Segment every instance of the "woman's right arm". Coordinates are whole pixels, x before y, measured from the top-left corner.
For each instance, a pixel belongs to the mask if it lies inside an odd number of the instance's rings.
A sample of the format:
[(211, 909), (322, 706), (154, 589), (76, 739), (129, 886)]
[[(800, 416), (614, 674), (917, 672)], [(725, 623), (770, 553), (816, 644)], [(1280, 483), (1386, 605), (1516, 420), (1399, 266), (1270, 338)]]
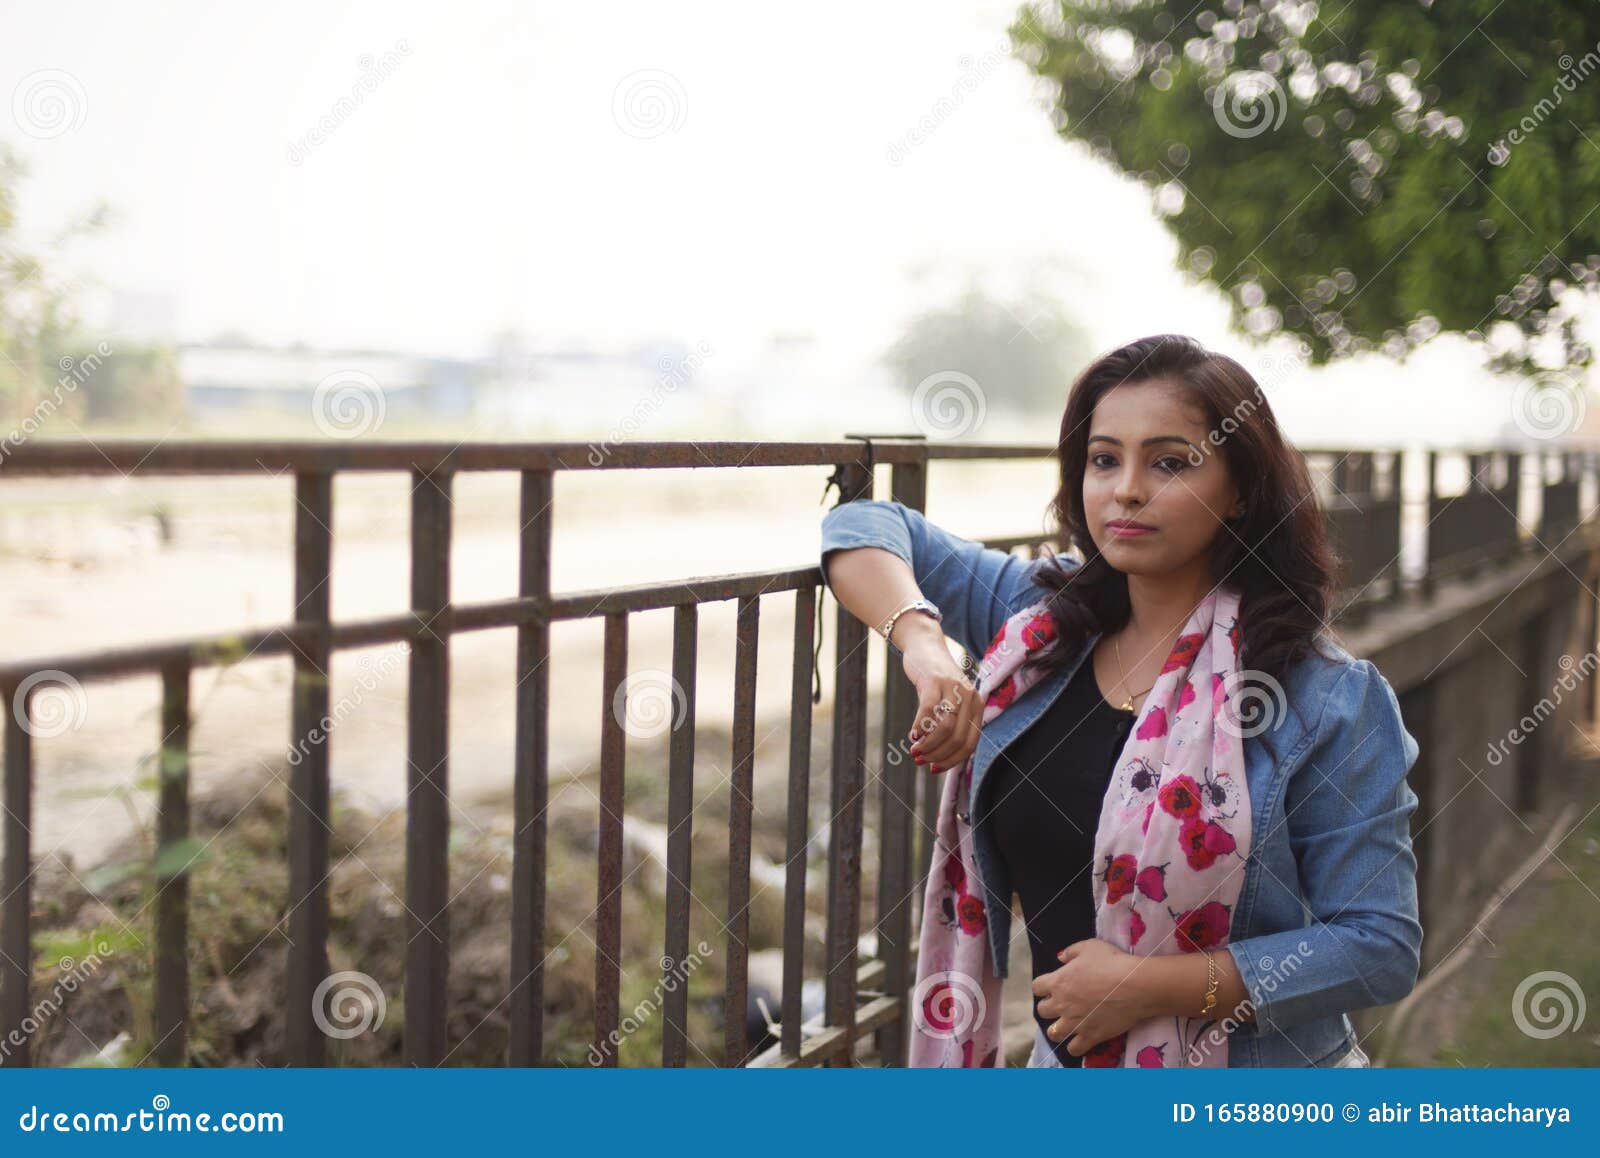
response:
[(821, 555), (824, 578), (841, 606), (873, 628), (907, 603), (922, 596), (940, 608), (944, 625), (917, 611), (900, 616), (892, 631), (891, 645), (902, 653), (905, 672), (918, 694), (917, 719), (907, 737), (913, 743), (912, 756), (936, 771), (959, 764), (975, 749), (982, 717), (982, 701), (946, 644), (946, 632), (977, 659), (1027, 590), (1027, 561), (954, 535), (928, 522), (922, 514), (897, 502), (862, 500), (833, 507), (824, 518)]

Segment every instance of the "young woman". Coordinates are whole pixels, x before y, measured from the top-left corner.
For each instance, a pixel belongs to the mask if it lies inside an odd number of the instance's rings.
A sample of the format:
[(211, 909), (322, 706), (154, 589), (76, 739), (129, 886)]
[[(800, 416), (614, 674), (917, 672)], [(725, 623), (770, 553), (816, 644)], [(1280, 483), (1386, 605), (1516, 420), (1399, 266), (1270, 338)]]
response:
[[(1365, 1066), (1347, 1011), (1399, 1001), (1415, 985), (1421, 942), (1409, 821), (1418, 800), (1405, 779), (1418, 754), (1390, 685), (1369, 661), (1352, 658), (1327, 628), (1337, 569), (1303, 458), (1287, 444), (1258, 385), (1240, 364), (1179, 335), (1137, 340), (1094, 361), (1071, 388), (1059, 436), (1060, 485), (1049, 511), (1069, 552), (1031, 562), (948, 533), (897, 501), (841, 503), (823, 519), (822, 570), (839, 603), (890, 640), (919, 696), (910, 754), (931, 773), (947, 772), (933, 865), (926, 883), (911, 1052), (912, 1065), (999, 1065), (999, 979), (1007, 975), (1012, 894), (1019, 895), (1031, 952), (1036, 1028), (1031, 1066)], [(945, 638), (982, 657), (975, 689)]]

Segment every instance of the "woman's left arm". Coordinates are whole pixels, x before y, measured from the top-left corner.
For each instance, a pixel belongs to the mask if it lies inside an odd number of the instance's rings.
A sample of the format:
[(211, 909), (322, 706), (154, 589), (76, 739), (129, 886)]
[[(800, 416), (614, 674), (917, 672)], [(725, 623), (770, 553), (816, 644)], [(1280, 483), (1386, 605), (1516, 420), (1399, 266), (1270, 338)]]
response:
[(1286, 786), (1285, 821), (1299, 872), (1300, 887), (1314, 919), (1306, 926), (1253, 937), (1226, 945), (1247, 991), (1257, 1025), (1277, 1031), (1311, 1019), (1399, 1001), (1412, 990), (1418, 978), (1423, 931), (1418, 916), (1415, 860), (1409, 822), (1419, 800), (1405, 778), (1418, 757), (1418, 742), (1405, 730), (1394, 691), (1373, 663), (1358, 659), (1339, 677), (1329, 695), (1310, 750)]

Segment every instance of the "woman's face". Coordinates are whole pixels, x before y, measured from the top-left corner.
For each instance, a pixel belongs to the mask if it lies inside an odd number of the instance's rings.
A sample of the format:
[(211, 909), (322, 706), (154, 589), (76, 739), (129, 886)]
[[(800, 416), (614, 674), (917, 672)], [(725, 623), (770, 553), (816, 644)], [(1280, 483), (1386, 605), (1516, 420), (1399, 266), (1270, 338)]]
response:
[[(1220, 449), (1210, 442), (1203, 415), (1182, 385), (1163, 380), (1118, 384), (1101, 397), (1091, 418), (1083, 483), (1083, 501), (1091, 539), (1110, 565), (1126, 574), (1155, 575), (1186, 569), (1205, 559), (1217, 535), (1230, 533), (1221, 523), (1239, 512), (1238, 494)], [(1151, 528), (1133, 533), (1121, 532), (1112, 524), (1124, 519)]]

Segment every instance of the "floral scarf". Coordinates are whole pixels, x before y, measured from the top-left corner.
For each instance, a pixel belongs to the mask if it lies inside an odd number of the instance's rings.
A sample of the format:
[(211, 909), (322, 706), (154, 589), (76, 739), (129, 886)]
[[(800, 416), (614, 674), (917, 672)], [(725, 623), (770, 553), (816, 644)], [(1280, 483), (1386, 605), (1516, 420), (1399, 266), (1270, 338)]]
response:
[[(1249, 850), (1251, 824), (1240, 720), (1243, 681), (1238, 670), (1240, 592), (1223, 584), (1202, 600), (1179, 635), (1114, 767), (1095, 835), (1093, 895), (1096, 937), (1137, 956), (1207, 950), (1226, 944)], [(979, 887), (971, 826), (957, 817), (958, 806), (970, 797), (973, 759), (947, 773), (937, 824), (937, 849), (925, 889), (910, 1056), (912, 1067), (1000, 1066), (1001, 979), (993, 973), (984, 901)], [(1228, 1066), (1227, 1034), (1219, 1025), (1220, 1007), (1207, 1017), (1153, 1016), (1087, 1051), (1082, 1064), (1101, 1067)], [(1002, 626), (980, 663), (977, 691), (986, 697), (982, 720), (985, 726), (1042, 677), (1036, 669), (1021, 669), (1025, 657), (1057, 638), (1055, 620), (1042, 601), (1013, 614)]]

